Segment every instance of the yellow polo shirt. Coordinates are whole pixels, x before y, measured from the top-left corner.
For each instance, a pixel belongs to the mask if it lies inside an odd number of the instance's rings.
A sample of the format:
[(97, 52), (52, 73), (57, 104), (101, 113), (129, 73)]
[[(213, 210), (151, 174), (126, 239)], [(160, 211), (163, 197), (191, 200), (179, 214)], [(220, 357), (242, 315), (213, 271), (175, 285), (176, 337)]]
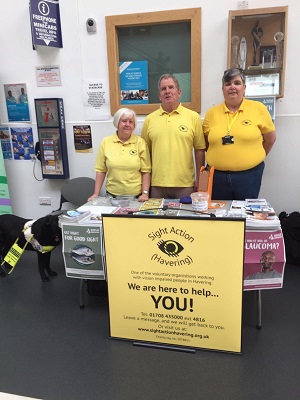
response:
[[(203, 126), (204, 134), (208, 136), (209, 147), (206, 154), (206, 160), (209, 165), (214, 167), (219, 170), (241, 171), (255, 167), (265, 159), (266, 154), (262, 144), (263, 140), (262, 134), (267, 134), (274, 131), (275, 127), (266, 106), (257, 101), (244, 99), (238, 111), (237, 117), (226, 107), (225, 103), (215, 106), (208, 110), (205, 117)], [(222, 145), (222, 137), (227, 136), (228, 128), (230, 128), (230, 135), (233, 136), (234, 144)]]
[(169, 113), (160, 108), (147, 116), (144, 122), (141, 135), (148, 144), (150, 152), (152, 164), (152, 170), (151, 185), (165, 187), (190, 187), (194, 185), (194, 168), (193, 149), (205, 149), (205, 142), (202, 129), (202, 122), (199, 114), (184, 107), (180, 104), (177, 109)]
[(106, 137), (102, 140), (96, 159), (95, 168), (95, 172), (107, 172), (107, 177), (106, 190), (115, 195), (139, 195), (142, 191), (142, 173), (151, 172), (151, 168), (150, 157), (148, 147), (144, 140), (133, 133), (129, 140), (124, 143), (120, 141), (116, 133), (110, 136)]

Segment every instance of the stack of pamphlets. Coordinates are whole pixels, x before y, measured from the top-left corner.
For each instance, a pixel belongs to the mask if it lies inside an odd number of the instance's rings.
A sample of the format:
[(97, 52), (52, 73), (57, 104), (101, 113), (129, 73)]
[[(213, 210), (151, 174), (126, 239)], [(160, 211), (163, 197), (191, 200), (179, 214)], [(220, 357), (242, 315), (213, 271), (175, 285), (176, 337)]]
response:
[(268, 229), (266, 230), (275, 229), (280, 229), (280, 221), (274, 210), (268, 202), (264, 199), (246, 199), (245, 201), (241, 201), (233, 200), (231, 206), (230, 210), (228, 213), (228, 217), (237, 217), (246, 218), (246, 227), (250, 229)]
[(143, 214), (152, 215), (158, 214), (160, 208), (162, 208), (163, 204), (163, 200), (161, 197), (160, 199), (150, 198), (150, 199), (144, 202), (141, 206), (139, 210), (139, 214)]
[(89, 218), (91, 214), (91, 211), (87, 210), (83, 211), (75, 210), (69, 210), (59, 216), (59, 220), (63, 222), (80, 222)]
[(88, 224), (93, 223), (101, 223), (102, 221), (102, 214), (112, 214), (117, 208), (118, 207), (102, 205), (104, 206), (93, 206), (85, 205), (78, 208), (77, 211), (82, 212), (88, 212), (90, 213), (88, 217), (84, 219), (79, 220), (78, 222), (80, 223), (84, 223)]

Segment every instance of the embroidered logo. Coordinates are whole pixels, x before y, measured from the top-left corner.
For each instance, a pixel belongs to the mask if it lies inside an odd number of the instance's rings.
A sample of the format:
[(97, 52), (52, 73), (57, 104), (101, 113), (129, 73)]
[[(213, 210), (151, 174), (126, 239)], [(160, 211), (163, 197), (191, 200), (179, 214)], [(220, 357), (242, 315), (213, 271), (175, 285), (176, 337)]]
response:
[(248, 126), (252, 125), (252, 122), (249, 120), (245, 120), (241, 123), (243, 124), (241, 125)]
[(187, 132), (188, 130), (187, 126), (183, 125), (180, 125), (179, 128), (180, 131), (183, 132)]

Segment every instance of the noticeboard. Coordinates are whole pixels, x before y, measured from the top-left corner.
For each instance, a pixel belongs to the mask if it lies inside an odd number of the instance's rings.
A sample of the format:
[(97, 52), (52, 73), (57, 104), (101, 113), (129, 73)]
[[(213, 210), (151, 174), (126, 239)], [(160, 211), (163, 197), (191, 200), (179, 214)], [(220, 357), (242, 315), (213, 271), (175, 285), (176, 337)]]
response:
[(234, 352), (241, 352), (242, 300), (245, 223), (242, 219), (183, 218), (114, 215), (103, 215), (103, 229), (106, 254), (106, 267), (108, 286), (110, 325), (110, 337), (181, 347), (196, 348)]

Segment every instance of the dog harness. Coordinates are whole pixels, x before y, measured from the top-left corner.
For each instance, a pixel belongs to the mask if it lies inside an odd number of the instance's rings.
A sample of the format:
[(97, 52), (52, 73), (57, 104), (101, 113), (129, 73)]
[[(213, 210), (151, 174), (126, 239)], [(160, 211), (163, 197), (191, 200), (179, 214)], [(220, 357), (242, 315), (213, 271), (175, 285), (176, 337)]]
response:
[(36, 220), (32, 220), (25, 223), (23, 231), (26, 241), (30, 243), (34, 249), (42, 253), (45, 253), (51, 251), (56, 247), (54, 246), (42, 246), (34, 237), (34, 236), (31, 231), (31, 228), (33, 224)]

